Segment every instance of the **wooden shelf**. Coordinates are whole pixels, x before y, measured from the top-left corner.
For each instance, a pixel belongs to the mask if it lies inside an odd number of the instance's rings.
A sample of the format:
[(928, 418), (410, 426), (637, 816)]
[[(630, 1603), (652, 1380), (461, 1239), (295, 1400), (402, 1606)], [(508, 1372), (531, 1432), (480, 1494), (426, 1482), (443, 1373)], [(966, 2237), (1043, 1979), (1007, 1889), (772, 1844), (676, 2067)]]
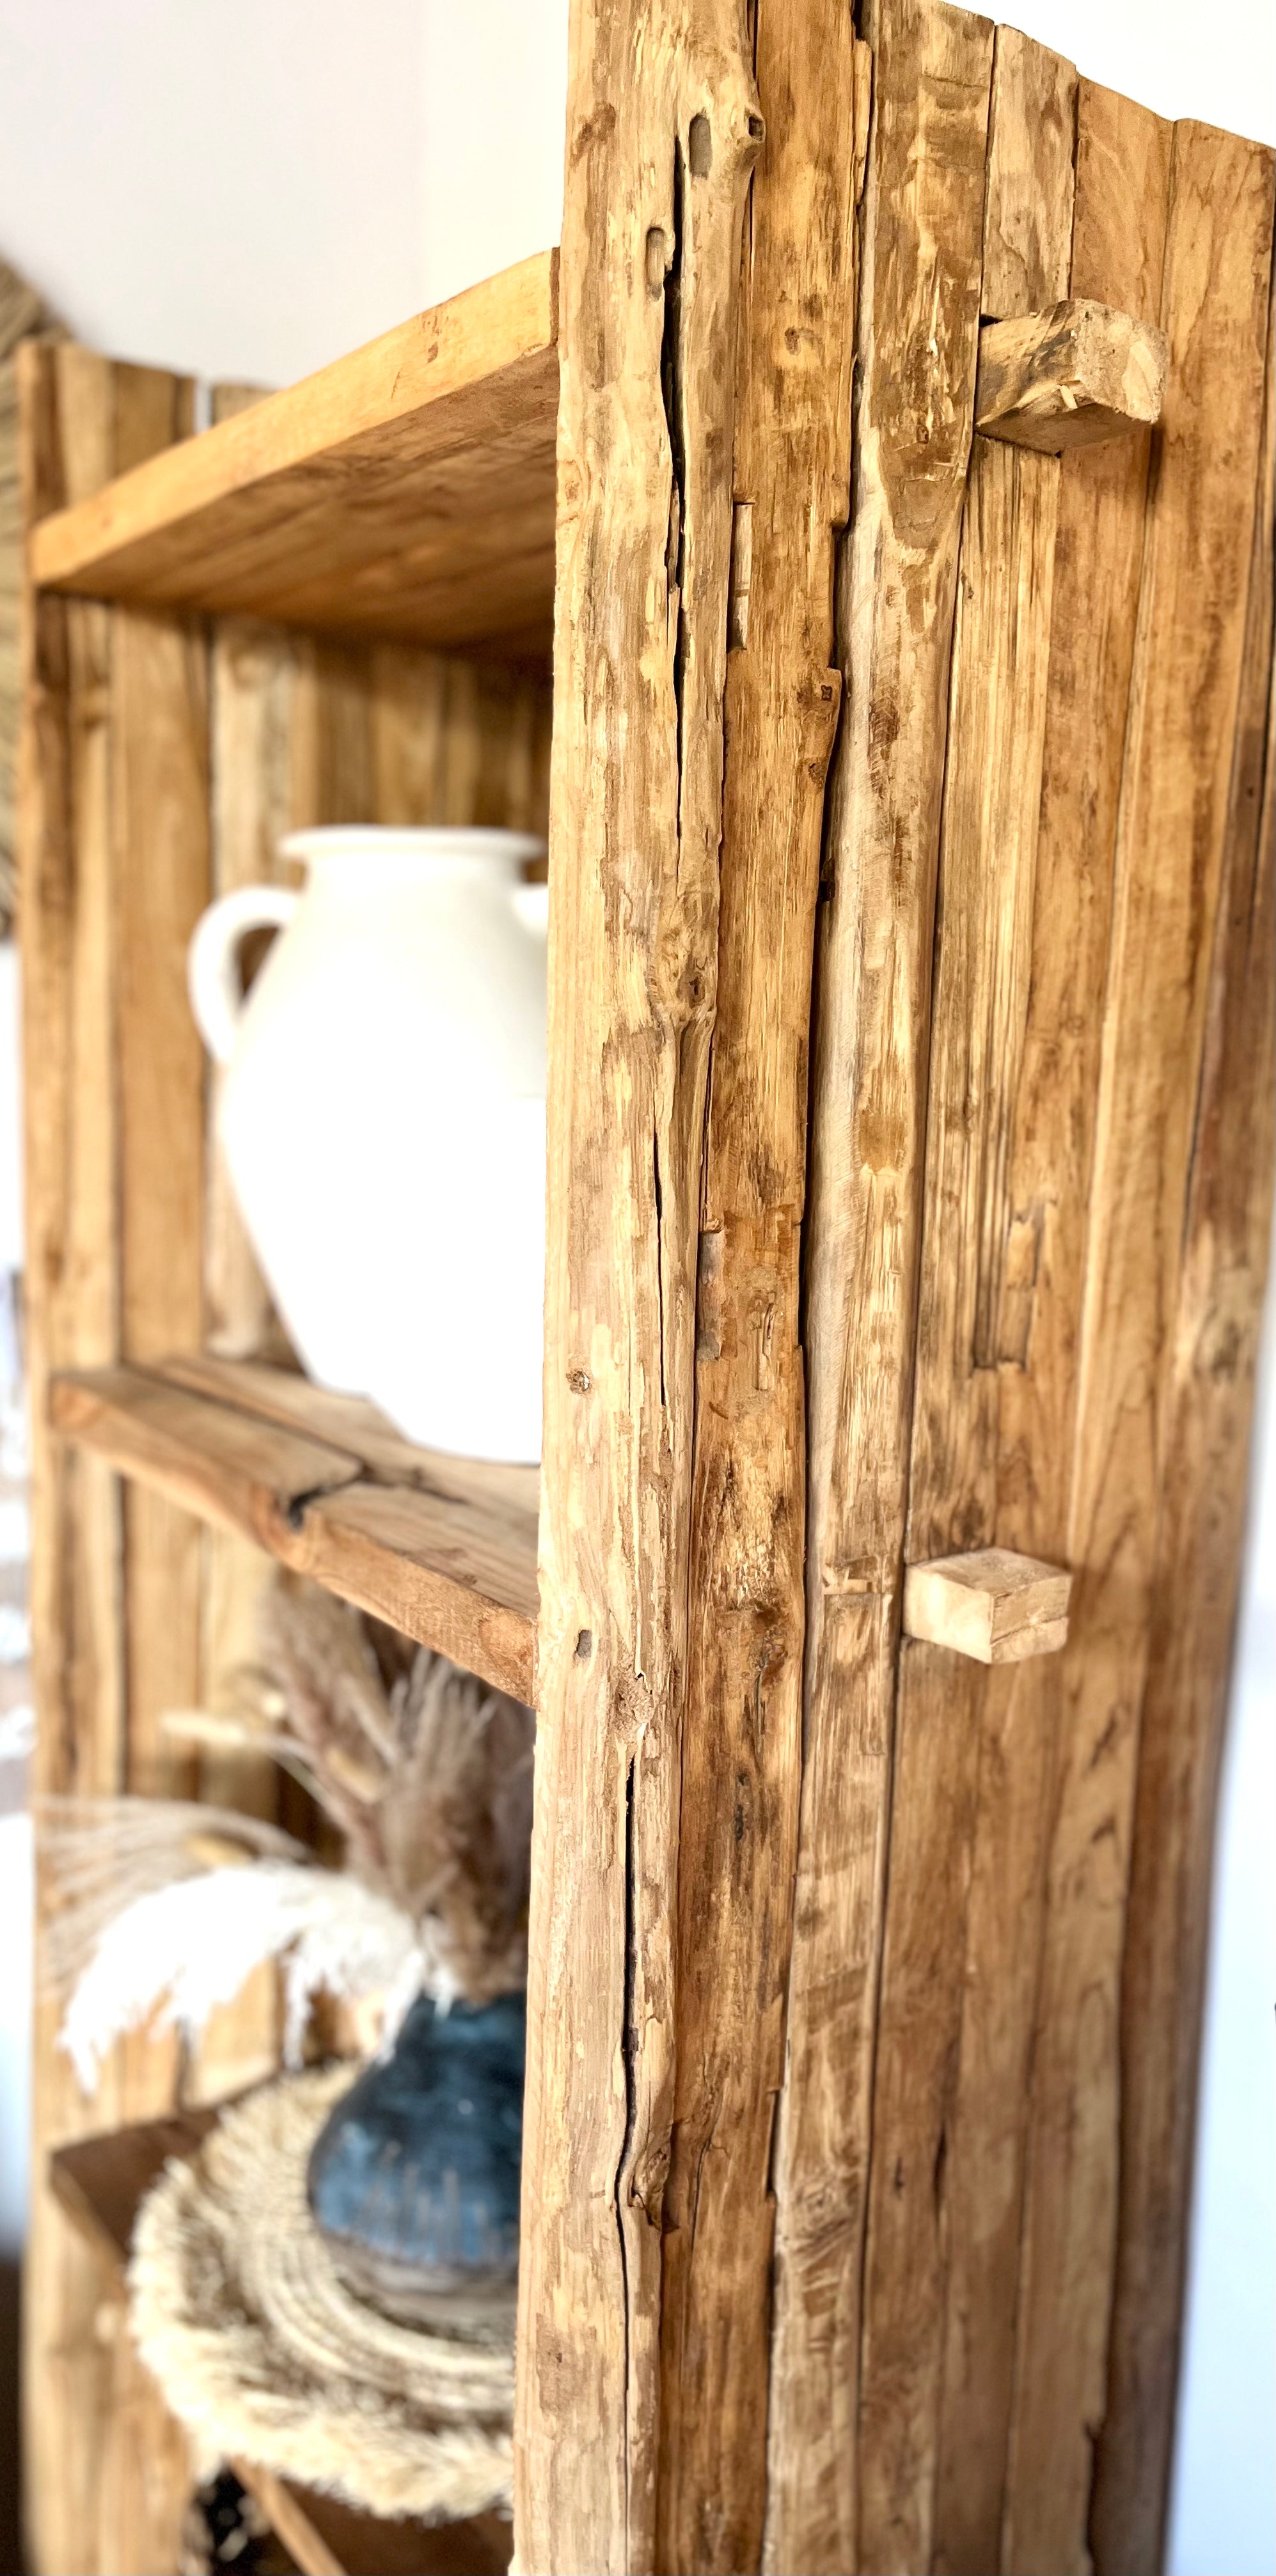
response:
[[(493, 2513), (432, 2529), (410, 2520), (387, 2521), (284, 2479), (250, 2461), (236, 2457), (232, 2466), (306, 2576), (503, 2576), (510, 2556), (510, 2525)], [(107, 2265), (116, 2292), (122, 2293), (139, 2204), (172, 2158), (193, 2155), (217, 2120), (217, 2108), (202, 2107), (74, 2142), (51, 2153), (48, 2169), (51, 2189), (66, 2214)]]
[(44, 518), (32, 533), (30, 562), (37, 585), (146, 607), (246, 613), (289, 624), (438, 645), (490, 645), (524, 657), (548, 655), (552, 629), (557, 399), (557, 251), (547, 251), (410, 320), (319, 373), (120, 475), (89, 499)]
[(55, 1429), (206, 1520), (250, 1537), (282, 1562), (525, 1701), (532, 1699), (537, 1591), (538, 1469), (459, 1460), (411, 1445), (370, 1402), (325, 1391), (296, 1373), (255, 1363), (196, 1357), (145, 1369), (122, 1367), (63, 1374), (52, 1381), (49, 1412)]

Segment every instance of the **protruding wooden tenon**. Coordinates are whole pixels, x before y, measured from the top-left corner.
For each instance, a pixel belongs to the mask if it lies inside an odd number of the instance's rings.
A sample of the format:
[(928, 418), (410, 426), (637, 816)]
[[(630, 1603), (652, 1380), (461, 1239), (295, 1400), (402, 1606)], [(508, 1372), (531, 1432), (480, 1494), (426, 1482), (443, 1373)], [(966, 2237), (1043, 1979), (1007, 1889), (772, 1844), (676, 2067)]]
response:
[(908, 1637), (940, 1645), (987, 1664), (1010, 1662), (1060, 1650), (1066, 1643), (1072, 1575), (1066, 1570), (1008, 1550), (993, 1548), (956, 1555), (909, 1567), (905, 1574), (903, 1628)]
[(987, 323), (980, 334), (975, 427), (980, 434), (1048, 453), (1098, 443), (1155, 423), (1160, 414), (1168, 362), (1168, 342), (1159, 327), (1090, 300), (1071, 300), (1026, 316)]

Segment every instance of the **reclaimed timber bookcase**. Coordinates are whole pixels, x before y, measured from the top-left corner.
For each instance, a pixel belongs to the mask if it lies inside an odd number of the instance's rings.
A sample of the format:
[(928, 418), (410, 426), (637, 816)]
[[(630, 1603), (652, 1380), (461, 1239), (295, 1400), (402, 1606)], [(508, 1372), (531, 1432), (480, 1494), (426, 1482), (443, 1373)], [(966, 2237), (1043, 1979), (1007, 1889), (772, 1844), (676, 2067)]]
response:
[[(1271, 152), (1189, 121), (1169, 126), (1014, 32), (933, 1), (744, 0), (573, 0), (562, 244), (267, 400), (224, 388), (199, 436), (184, 380), (48, 344), (21, 353), (29, 570), (22, 806), (37, 1677), (43, 1786), (274, 1796), (249, 1762), (191, 1761), (162, 1714), (218, 1693), (273, 1555), (537, 1701), (538, 1727), (514, 2520), (521, 2576), (1151, 2573), (1160, 2563), (1173, 2425), (1214, 1796), (1226, 1701), (1273, 1165)], [(269, 867), (280, 827), (325, 819), (533, 821), (547, 813), (550, 857), (549, 1237), (542, 1476), (431, 1458), (288, 1370), (210, 1144), (210, 1088), (184, 998), (183, 947), (208, 893)], [(37, 2206), (28, 2291), (29, 2507), (40, 2576), (171, 2571), (185, 2453), (67, 2209), (66, 2161)], [(75, 2097), (44, 2010), (37, 2049), (40, 2150), (216, 2099), (275, 2062), (267, 1991), (228, 2012), (197, 2063), (130, 2041), (92, 2107)], [(395, 1101), (406, 1188), (424, 1102)]]

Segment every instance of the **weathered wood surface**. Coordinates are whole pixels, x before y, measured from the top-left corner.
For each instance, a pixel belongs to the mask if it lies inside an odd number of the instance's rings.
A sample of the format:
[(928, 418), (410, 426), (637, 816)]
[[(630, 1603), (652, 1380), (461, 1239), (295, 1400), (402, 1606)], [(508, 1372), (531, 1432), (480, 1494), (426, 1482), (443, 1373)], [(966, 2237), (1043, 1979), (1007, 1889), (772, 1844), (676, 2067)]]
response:
[(771, 2390), (766, 2565), (776, 2576), (856, 2565), (862, 2242), (905, 1508), (936, 864), (958, 541), (973, 414), (992, 29), (946, 6), (869, 12), (874, 67), (859, 284), (858, 381), (851, 524), (836, 578), (835, 654), (844, 674), (844, 715), (831, 773), (825, 892), (819, 923), (807, 1258), (808, 1512), (804, 1761), (786, 2068), (776, 2153), (776, 2309)]
[(548, 250), (400, 326), (304, 382), (226, 418), (176, 457), (163, 457), (49, 518), (34, 540), (33, 571), (41, 584), (142, 605), (255, 615), (298, 625), (448, 644), (513, 637), (544, 654), (548, 645), (553, 581), (553, 469), (557, 382), (557, 254)]
[[(1005, 1912), (1030, 1898), (1036, 1856), (1033, 1821), (1046, 1768), (1042, 1732), (1009, 1723), (1020, 1667), (957, 1680), (953, 1657), (933, 1644), (904, 1640), (899, 1657), (890, 1859), (882, 1954), (867, 2241), (861, 2430), (860, 2557), (870, 2567), (909, 2571), (952, 2545), (936, 2531), (936, 2498), (951, 2406), (990, 2395), (1009, 2357), (1018, 2215), (1013, 2144), (1022, 2109), (1032, 1998), (1030, 1976), (1007, 1976)], [(906, 1552), (910, 1564), (1001, 1544), (1064, 1566), (1066, 1553), (1036, 1534), (1007, 1528), (999, 1491), (998, 1361), (1003, 1343), (1003, 1284), (1014, 1253), (1007, 1164), (1028, 1012), (1059, 475), (1057, 460), (975, 438), (963, 518), (942, 817)], [(1011, 30), (997, 29), (989, 124), (982, 299), (985, 315), (1034, 311), (1067, 293), (1072, 226), (1076, 73)], [(1021, 1781), (1006, 1754), (1021, 1754), (1029, 1776)]]
[[(28, 1369), (32, 1400), (32, 1660), (39, 1722), (36, 1779), (41, 1790), (117, 1790), (131, 1781), (125, 1678), (135, 1658), (146, 1676), (145, 1643), (136, 1633), (146, 1575), (159, 1569), (168, 1534), (161, 1526), (142, 1533), (137, 1582), (127, 1577), (122, 1502), (106, 1469), (53, 1447), (45, 1429), (46, 1386), (55, 1367), (111, 1362), (124, 1332), (143, 1335), (152, 1303), (168, 1294), (155, 1239), (125, 1231), (120, 1175), (147, 1162), (152, 1108), (134, 1014), (153, 933), (133, 903), (120, 912), (120, 846), (150, 798), (144, 765), (118, 772), (110, 747), (141, 680), (148, 639), (132, 636), (117, 655), (110, 617), (102, 609), (27, 601), (20, 821), (27, 1129)], [(97, 2337), (98, 2274), (41, 2187), (36, 2187), (28, 2255), (24, 2363), (30, 2527), (37, 2564), (44, 2569), (171, 2566), (182, 2496), (181, 2462), (158, 2402), (135, 2380), (128, 2357)], [(113, 367), (78, 348), (31, 346), (19, 355), (27, 517), (94, 489), (189, 426), (189, 386), (159, 371)], [(37, 2013), (35, 2116), (36, 2155), (86, 2124), (86, 2108), (54, 2043), (54, 2008), (46, 2002)], [(145, 710), (160, 760), (152, 778), (165, 815), (181, 808), (190, 736), (183, 721), (187, 673), (155, 673), (159, 702)], [(171, 2051), (116, 2050), (93, 2111), (99, 2121), (155, 2108), (171, 2079)], [(117, 2453), (116, 2400), (153, 2467), (146, 2495), (131, 2499)], [(200, 1133), (178, 1135), (184, 1100), (179, 1088), (168, 1133), (189, 1174), (174, 1181), (179, 1214), (200, 1171)], [(174, 1295), (184, 1299), (190, 1278), (186, 1247), (174, 1245)], [(189, 1642), (180, 1595), (174, 1611), (176, 1653)], [(161, 895), (158, 937), (172, 920)]]
[(1165, 2543), (1185, 2279), (1215, 1808), (1245, 1517), (1249, 1442), (1271, 1228), (1276, 1088), (1276, 814), (1273, 809), (1273, 345), (1269, 306), (1265, 428), (1203, 1066), (1194, 1120), (1181, 1281), (1163, 1406), (1161, 1511), (1153, 1576), (1150, 1643), (1142, 1703), (1121, 2008), (1121, 2142), (1117, 2262), (1104, 2423), (1097, 2447), (1090, 2539), (1102, 2575), (1160, 2569)]
[(748, 594), (737, 579), (726, 684), (725, 775), (715, 1024), (701, 1201), (690, 1581), (691, 1616), (678, 1878), (677, 2063), (672, 2154), (664, 2198), (663, 2355), (658, 2564), (694, 2576), (757, 2567), (762, 2544), (774, 2206), (770, 2183), (774, 2105), (780, 2088), (801, 1768), (805, 1431), (799, 1300), (814, 932), (826, 772), (838, 716), (840, 674), (831, 666), (834, 536), (849, 514), (856, 198), (868, 123), (868, 58), (842, 0), (793, 11), (784, 0), (761, 0), (753, 56), (767, 135), (754, 173), (747, 240), (734, 480), (738, 575), (747, 527)]
[(1067, 1571), (1008, 1549), (984, 1548), (908, 1567), (904, 1576), (903, 1627), (905, 1636), (939, 1645), (987, 1664), (1014, 1662), (1061, 1649), (1066, 1640), (1071, 1577)]
[(735, 0), (639, 0), (619, 12), (572, 9), (562, 270), (554, 739), (551, 796), (549, 1211), (537, 1755), (515, 2454), (517, 2562), (537, 2576), (578, 2569), (599, 2576), (655, 2563), (662, 2202), (674, 2110), (674, 1913), (687, 1641), (697, 1253), (708, 1060), (716, 981), (736, 336), (744, 199), (761, 132), (744, 17)]
[(1106, 441), (1159, 419), (1169, 350), (1159, 327), (1089, 299), (1070, 299), (1037, 314), (988, 324), (981, 333), (976, 399), (976, 432), (1049, 454)]
[[(120, 1473), (176, 1509), (238, 1536), (525, 1700), (531, 1697), (536, 1613), (536, 1516), (527, 1501), (511, 1499), (509, 1472), (411, 1449), (370, 1406), (317, 1391), (318, 1419), (307, 1419), (308, 1382), (300, 1378), (292, 1421), (280, 1421), (282, 1372), (257, 1371), (247, 1362), (232, 1371), (212, 1359), (175, 1368), (111, 1368), (56, 1377), (50, 1395), (52, 1421), (66, 1437), (108, 1459)], [(379, 1445), (383, 1456), (410, 1460), (381, 1481), (374, 1458)], [(184, 1693), (171, 1692), (166, 1706), (197, 1705), (197, 1686), (188, 1681)], [(356, 1444), (367, 1417), (374, 1424), (373, 1458)], [(342, 1446), (319, 1431), (319, 1423), (333, 1422)]]
[(1272, 154), (1195, 124), (1175, 127), (1161, 314), (1172, 361), (1148, 506), (1116, 847), (1114, 905), (1087, 1235), (1068, 1558), (1077, 1571), (1072, 1634), (1062, 1663), (1062, 1727), (1033, 2054), (1016, 2366), (1003, 2545), (1005, 2566), (1059, 2569), (1084, 2563), (1095, 2427), (1102, 2424), (1117, 2225), (1121, 2110), (1120, 1983), (1141, 1702), (1147, 1677), (1165, 1432), (1209, 984), (1227, 831), (1229, 782), (1242, 661), (1260, 434), (1272, 218)]

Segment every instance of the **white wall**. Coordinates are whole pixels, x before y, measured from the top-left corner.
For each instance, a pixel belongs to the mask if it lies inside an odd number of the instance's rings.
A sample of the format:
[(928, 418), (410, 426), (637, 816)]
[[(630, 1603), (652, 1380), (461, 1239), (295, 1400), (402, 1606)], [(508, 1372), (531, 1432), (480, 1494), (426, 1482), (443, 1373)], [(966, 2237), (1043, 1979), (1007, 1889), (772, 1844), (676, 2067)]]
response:
[[(110, 351), (222, 375), (283, 383), (425, 304), (558, 236), (567, 0), (199, 0), (0, 0), (0, 249), (28, 271), (79, 333)], [(1251, 1550), (1222, 1817), (1172, 2576), (1268, 2576), (1276, 2551), (1272, 2469), (1272, 2181), (1270, 1832), (1276, 1620), (1276, 1440), (1270, 1367), (1261, 1437), (1264, 1505)], [(1014, 21), (1100, 79), (1169, 116), (1193, 115), (1276, 141), (1276, 14), (1265, 0), (1218, 0), (1205, 19), (1191, 0), (1005, 0)]]

